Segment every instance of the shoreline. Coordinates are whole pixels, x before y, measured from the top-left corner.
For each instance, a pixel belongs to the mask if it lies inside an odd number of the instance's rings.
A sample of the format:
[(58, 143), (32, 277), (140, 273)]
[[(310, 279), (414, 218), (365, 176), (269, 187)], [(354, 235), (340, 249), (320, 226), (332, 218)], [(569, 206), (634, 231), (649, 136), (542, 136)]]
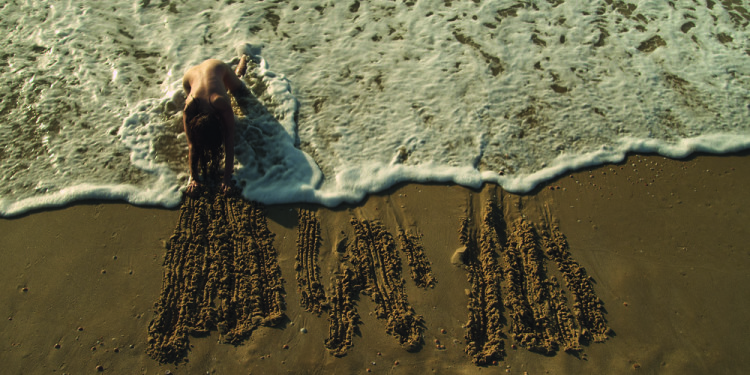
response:
[[(523, 216), (536, 225), (545, 221), (556, 223), (569, 242), (570, 253), (594, 280), (593, 286), (606, 311), (605, 317), (614, 333), (606, 342), (587, 344), (580, 358), (560, 351), (550, 357), (511, 347), (507, 324), (503, 330), (506, 356), (497, 366), (515, 373), (624, 373), (636, 370), (664, 373), (736, 372), (750, 365), (743, 354), (750, 328), (743, 315), (750, 293), (736, 286), (749, 282), (750, 253), (746, 249), (750, 236), (744, 228), (749, 216), (750, 151), (727, 155), (696, 155), (680, 161), (654, 155), (629, 155), (624, 162), (568, 173), (521, 195), (510, 194), (489, 183), (477, 190), (446, 184), (401, 184), (366, 198), (361, 204), (328, 208), (311, 204), (272, 205), (265, 208), (284, 283), (287, 319), (277, 328), (260, 327), (240, 345), (218, 344), (215, 330), (206, 337), (190, 337), (189, 361), (178, 365), (161, 365), (146, 354), (147, 329), (162, 285), (164, 245), (177, 224), (178, 210), (138, 207), (125, 203), (90, 201), (0, 220), (3, 271), (0, 316), (4, 325), (0, 339), (5, 348), (0, 354), (10, 373), (55, 371), (65, 373), (93, 371), (98, 364), (112, 374), (141, 368), (143, 373), (215, 371), (219, 373), (254, 372), (281, 373), (307, 370), (348, 373), (365, 371), (403, 373), (431, 367), (440, 374), (495, 370), (472, 364), (465, 349), (463, 324), (467, 322), (466, 272), (449, 261), (460, 244), (458, 233), (461, 218), (479, 219), (484, 201), (497, 198), (507, 223)], [(415, 353), (406, 352), (373, 314), (375, 303), (363, 295), (356, 302), (362, 322), (347, 355), (339, 359), (327, 353), (323, 343), (328, 334), (327, 317), (302, 310), (294, 272), (298, 223), (297, 214), (302, 209), (313, 212), (320, 222), (320, 269), (326, 293), (339, 260), (335, 251), (343, 237), (351, 236), (350, 219), (377, 220), (393, 235), (400, 227), (422, 234), (422, 244), (437, 281), (433, 289), (419, 289), (410, 278), (406, 258), (400, 255), (406, 294), (413, 309), (424, 318), (424, 346)], [(446, 349), (434, 349), (436, 338)]]

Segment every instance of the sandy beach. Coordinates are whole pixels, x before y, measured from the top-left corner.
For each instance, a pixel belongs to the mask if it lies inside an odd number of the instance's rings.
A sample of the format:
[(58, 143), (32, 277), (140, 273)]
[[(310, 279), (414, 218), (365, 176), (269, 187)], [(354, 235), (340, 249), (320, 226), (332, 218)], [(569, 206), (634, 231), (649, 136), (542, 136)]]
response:
[[(0, 220), (0, 325), (0, 361), (6, 374), (80, 374), (84, 373), (155, 374), (409, 373), (470, 374), (479, 373), (552, 374), (649, 373), (668, 374), (743, 373), (750, 365), (745, 352), (750, 342), (750, 324), (745, 316), (750, 298), (750, 231), (746, 230), (750, 217), (750, 153), (723, 156), (702, 155), (681, 161), (652, 155), (632, 155), (622, 163), (568, 173), (525, 195), (510, 194), (491, 184), (479, 190), (440, 184), (405, 184), (367, 198), (362, 204), (329, 208), (301, 204), (264, 207), (283, 282), (283, 317), (272, 327), (261, 326), (236, 345), (222, 343), (219, 332), (189, 337), (189, 351), (179, 363), (160, 363), (147, 354), (149, 330), (162, 291), (166, 246), (178, 223), (180, 211), (140, 207), (119, 203), (89, 202)], [(495, 202), (509, 228), (521, 217), (541, 232), (546, 227), (557, 226), (568, 242), (570, 256), (586, 270), (597, 297), (603, 302), (603, 315), (611, 332), (603, 343), (587, 342), (575, 354), (559, 349), (545, 355), (527, 350), (513, 341), (507, 307), (500, 335), (505, 355), (496, 363), (478, 367), (465, 351), (471, 287), (466, 266), (450, 260), (462, 245), (459, 233), (462, 221), (480, 223), (487, 200)], [(422, 322), (418, 329), (424, 341), (408, 352), (396, 336), (387, 332), (387, 320), (378, 318), (378, 304), (364, 293), (352, 299), (360, 318), (344, 356), (333, 356), (325, 346), (329, 335), (328, 309), (320, 314), (303, 309), (296, 274), (300, 213), (316, 219), (319, 225), (317, 264), (323, 292), (330, 298), (342, 261), (352, 262), (343, 248), (358, 237), (351, 221), (377, 223), (398, 242), (399, 229), (418, 235), (435, 286), (422, 288), (411, 278), (408, 256), (398, 246), (405, 299)], [(555, 264), (547, 259), (547, 270)]]

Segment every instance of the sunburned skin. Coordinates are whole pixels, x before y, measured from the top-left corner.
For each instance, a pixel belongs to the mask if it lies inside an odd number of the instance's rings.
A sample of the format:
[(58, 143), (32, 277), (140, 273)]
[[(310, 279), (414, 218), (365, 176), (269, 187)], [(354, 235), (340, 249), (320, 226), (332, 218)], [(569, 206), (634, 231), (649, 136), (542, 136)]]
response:
[(221, 123), (220, 129), (225, 150), (224, 169), (222, 191), (226, 194), (231, 189), (234, 158), (234, 147), (235, 121), (227, 91), (231, 92), (233, 96), (245, 95), (247, 90), (238, 76), (244, 74), (246, 63), (246, 56), (243, 56), (238, 65), (236, 74), (225, 62), (214, 59), (209, 59), (196, 66), (189, 68), (183, 78), (183, 87), (187, 97), (183, 114), (183, 124), (188, 140), (191, 181), (186, 190), (187, 194), (194, 195), (200, 183), (195, 179), (198, 175), (198, 151), (194, 145), (196, 141), (191, 138), (188, 127), (191, 119), (186, 108), (197, 99), (199, 113), (213, 113), (218, 117)]

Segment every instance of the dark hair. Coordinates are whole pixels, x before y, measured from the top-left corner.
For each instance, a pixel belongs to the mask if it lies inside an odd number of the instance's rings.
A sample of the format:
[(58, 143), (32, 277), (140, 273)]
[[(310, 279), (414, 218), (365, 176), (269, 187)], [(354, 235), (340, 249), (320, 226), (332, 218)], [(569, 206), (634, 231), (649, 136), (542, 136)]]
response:
[(200, 113), (198, 110), (198, 100), (194, 99), (185, 109), (186, 119), (186, 135), (191, 143), (197, 157), (198, 166), (201, 168), (202, 172), (205, 177), (215, 177), (221, 166), (221, 161), (223, 158), (223, 141), (221, 121), (217, 115), (213, 113)]

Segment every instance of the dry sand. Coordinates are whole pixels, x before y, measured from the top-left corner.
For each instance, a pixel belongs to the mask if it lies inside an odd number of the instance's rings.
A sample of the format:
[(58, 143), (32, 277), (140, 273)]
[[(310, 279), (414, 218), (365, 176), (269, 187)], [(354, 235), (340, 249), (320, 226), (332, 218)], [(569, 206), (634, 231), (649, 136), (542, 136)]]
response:
[[(630, 156), (626, 162), (568, 174), (523, 197), (507, 193), (492, 185), (477, 191), (455, 186), (408, 184), (372, 196), (359, 205), (328, 209), (310, 205), (270, 206), (265, 210), (283, 280), (284, 317), (276, 326), (256, 328), (236, 345), (218, 342), (224, 339), (215, 329), (200, 337), (188, 336), (189, 350), (183, 362), (161, 364), (147, 354), (149, 324), (154, 318), (163, 284), (165, 246), (178, 224), (179, 211), (136, 207), (124, 204), (93, 202), (0, 220), (0, 360), (5, 374), (96, 373), (99, 365), (106, 374), (143, 374), (358, 373), (463, 373), (647, 373), (674, 374), (743, 373), (750, 365), (745, 349), (750, 345), (750, 324), (746, 318), (750, 295), (750, 233), (747, 229), (750, 209), (750, 156), (702, 156), (679, 162), (656, 156)], [(510, 310), (505, 307), (501, 334), (491, 336), (502, 340), (504, 355), (497, 365), (476, 366), (465, 350), (471, 286), (465, 266), (452, 264), (451, 258), (462, 245), (459, 231), (465, 218), (478, 229), (487, 200), (495, 201), (510, 231), (519, 217), (541, 232), (546, 224), (557, 225), (568, 241), (570, 256), (586, 270), (612, 332), (604, 342), (584, 344), (581, 352), (567, 353), (560, 348), (547, 355), (512, 346)], [(364, 252), (357, 256), (377, 259), (368, 280), (347, 258), (346, 244), (359, 243), (366, 250), (369, 237), (396, 250)], [(345, 292), (345, 273), (365, 278), (355, 285), (369, 290), (369, 294)], [(408, 255), (401, 250), (400, 227), (415, 250)], [(421, 320), (422, 344), (413, 345), (413, 326)], [(338, 336), (329, 335), (329, 311), (338, 325)], [(346, 341), (351, 340), (339, 358), (328, 351)], [(347, 329), (352, 308), (356, 309), (359, 323)], [(377, 317), (401, 310), (395, 321)], [(547, 272), (554, 274), (555, 262), (546, 261)], [(397, 302), (382, 304), (373, 294), (386, 298)], [(298, 236), (299, 221), (309, 234)], [(410, 263), (415, 265), (417, 282), (412, 277)]]

